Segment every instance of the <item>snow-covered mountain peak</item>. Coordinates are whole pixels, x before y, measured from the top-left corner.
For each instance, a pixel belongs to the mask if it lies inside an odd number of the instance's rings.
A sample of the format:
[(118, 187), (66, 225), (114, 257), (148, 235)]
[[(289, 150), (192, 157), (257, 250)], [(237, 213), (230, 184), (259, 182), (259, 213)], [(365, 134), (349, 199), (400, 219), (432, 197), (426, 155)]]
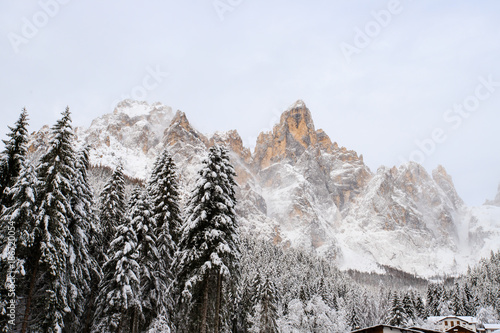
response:
[(298, 138), (301, 135), (310, 135), (311, 133), (315, 133), (314, 125), (311, 113), (303, 101), (299, 100), (294, 105), (281, 114), (279, 126), (286, 127), (291, 134), (300, 141), (303, 141)]
[(290, 108), (282, 113), (279, 123), (274, 126), (272, 132), (259, 133), (254, 152), (254, 162), (258, 164), (261, 168), (267, 167), (279, 161), (285, 160), (289, 163), (295, 163), (298, 159), (309, 147), (315, 147), (318, 143), (318, 139), (320, 139), (320, 146), (326, 149), (331, 149), (331, 141), (323, 131), (316, 132), (311, 113), (304, 103), (299, 101)]
[(151, 113), (156, 113), (158, 114), (167, 113), (170, 115), (173, 113), (171, 107), (163, 105), (162, 103), (158, 102), (149, 105), (146, 101), (139, 101), (127, 99), (118, 103), (116, 107), (113, 112), (115, 114), (124, 114), (132, 118), (139, 116), (145, 116)]
[(143, 101), (124, 100), (118, 104), (114, 111), (95, 119), (87, 129), (78, 129), (78, 142), (89, 144), (94, 148), (91, 152), (92, 164), (114, 167), (118, 159), (122, 159), (124, 164), (124, 172), (129, 176), (137, 178), (146, 179), (152, 165), (152, 161), (158, 152), (163, 149), (162, 139), (165, 131), (170, 125), (174, 117), (171, 107), (159, 103), (149, 104)]
[(291, 105), (289, 106), (287, 110), (290, 110), (300, 108), (307, 108), (303, 100), (299, 99)]
[[(147, 179), (155, 159), (162, 150), (168, 147), (176, 163), (183, 192), (188, 193), (195, 181), (201, 162), (209, 147), (215, 143), (224, 144), (230, 149), (230, 155), (237, 174), (237, 209), (244, 232), (273, 240), (275, 244), (311, 249), (337, 261), (341, 267), (372, 270), (382, 264), (420, 275), (447, 274), (459, 272), (478, 259), (478, 255), (498, 248), (500, 233), (499, 207), (487, 206), (472, 209), (465, 206), (455, 189), (450, 175), (440, 166), (430, 174), (419, 164), (412, 162), (396, 167), (381, 167), (373, 174), (357, 152), (338, 145), (321, 129), (315, 129), (311, 113), (302, 101), (298, 101), (283, 113), (271, 132), (259, 134), (254, 154), (243, 145), (240, 135), (234, 130), (205, 135), (192, 126), (183, 111), (174, 112), (166, 105), (126, 100), (119, 103), (114, 111), (94, 120), (89, 128), (80, 128), (75, 131), (79, 145), (90, 144), (93, 148), (90, 153), (91, 164), (115, 167), (118, 159), (123, 161), (125, 173), (133, 178)], [(29, 150), (33, 153), (47, 146), (49, 128), (45, 127), (31, 136)]]

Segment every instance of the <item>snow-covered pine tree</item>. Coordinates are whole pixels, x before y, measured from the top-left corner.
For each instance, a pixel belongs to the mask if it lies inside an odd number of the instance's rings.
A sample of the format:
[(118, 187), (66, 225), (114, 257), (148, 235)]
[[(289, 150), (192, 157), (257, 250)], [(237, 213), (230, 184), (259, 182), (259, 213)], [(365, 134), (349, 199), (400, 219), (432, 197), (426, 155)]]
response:
[(250, 299), (251, 306), (252, 308), (259, 303), (261, 295), (261, 291), (263, 283), (262, 278), (260, 272), (257, 272), (252, 279), (249, 287), (250, 291), (251, 294)]
[(462, 289), (458, 282), (455, 282), (454, 286), (453, 293), (451, 296), (451, 309), (456, 316), (464, 316), (466, 315), (466, 311), (464, 307), (465, 305), (465, 300), (463, 294)]
[(92, 190), (88, 182), (87, 172), (89, 165), (89, 147), (85, 146), (76, 154), (75, 165), (74, 192), (71, 198), (71, 204), (74, 214), (68, 227), (70, 233), (69, 250), (69, 260), (68, 271), (69, 283), (68, 302), (73, 311), (70, 312), (65, 320), (66, 324), (65, 329), (66, 332), (82, 332), (88, 330), (88, 324), (95, 295), (92, 295), (92, 285), (101, 278), (102, 274), (100, 267), (97, 263), (97, 257), (95, 251), (96, 244), (98, 243), (97, 237), (101, 234), (98, 224), (98, 218), (95, 209), (94, 198)]
[(109, 258), (103, 266), (103, 278), (99, 286), (99, 293), (96, 299), (96, 309), (92, 331), (95, 333), (110, 332), (129, 333), (138, 333), (138, 316), (141, 310), (140, 293), (140, 267), (137, 261), (139, 257), (136, 230), (130, 218), (126, 218), (122, 224), (116, 227), (116, 232), (114, 238), (110, 244), (106, 257)]
[[(242, 286), (244, 288), (241, 292), (242, 296), (238, 305), (238, 310), (241, 311), (237, 319), (239, 320), (239, 324), (245, 332), (247, 331), (259, 321), (256, 314), (256, 308), (261, 308), (257, 306), (260, 301), (262, 283), (262, 278), (260, 272), (256, 271), (252, 278), (248, 283), (248, 285), (240, 286), (239, 285), (240, 291)], [(243, 282), (241, 279), (239, 282)]]
[[(156, 272), (155, 281), (157, 293), (156, 305), (152, 306), (156, 309), (152, 315), (161, 315), (165, 318), (169, 318), (173, 305), (173, 300), (171, 286), (173, 277), (171, 272), (173, 257), (176, 251), (182, 222), (181, 213), (179, 206), (179, 192), (175, 164), (169, 152), (166, 148), (160, 155), (155, 162), (150, 179), (147, 185), (147, 196), (151, 212), (154, 229), (154, 234), (157, 235), (156, 246), (158, 253), (158, 258), (154, 262), (154, 269)], [(150, 308), (145, 303), (144, 308)]]
[(467, 273), (467, 283), (470, 295), (466, 298), (470, 300), (470, 305), (469, 312), (475, 307), (475, 312), (484, 312), (483, 310), (493, 306), (498, 315), (500, 312), (500, 299), (499, 295), (500, 285), (500, 251), (492, 252), (490, 258), (484, 258), (473, 268)]
[(407, 323), (408, 325), (412, 325), (417, 316), (416, 315), (415, 305), (414, 302), (412, 292), (405, 292), (402, 296), (401, 302), (403, 307), (404, 312), (407, 319)]
[(140, 267), (140, 280), (141, 302), (142, 312), (139, 317), (141, 327), (149, 327), (154, 320), (161, 314), (167, 314), (167, 306), (172, 304), (168, 288), (168, 284), (171, 280), (164, 275), (158, 268), (161, 260), (157, 246), (157, 237), (155, 231), (155, 225), (149, 209), (150, 205), (147, 194), (143, 189), (136, 187), (133, 191), (131, 196), (128, 215), (137, 234), (138, 246), (138, 257), (137, 261)]
[[(161, 252), (162, 256), (169, 256), (171, 259), (176, 251), (180, 236), (182, 220), (181, 213), (179, 206), (179, 191), (176, 172), (176, 166), (169, 152), (166, 148), (160, 155), (155, 162), (147, 188), (152, 208), (152, 212), (155, 223), (158, 230), (159, 240), (162, 245)], [(166, 264), (170, 265), (171, 261)]]
[(477, 295), (473, 295), (473, 294), (470, 287), (468, 282), (465, 282), (464, 287), (464, 293), (465, 301), (464, 308), (466, 317), (467, 316), (473, 316), (476, 314), (477, 300)]
[(399, 293), (395, 292), (393, 293), (392, 302), (391, 311), (390, 311), (388, 324), (394, 326), (401, 327), (405, 327), (407, 323), (408, 319), (404, 310), (404, 308), (402, 302), (402, 297), (397, 294)]
[(5, 145), (4, 151), (0, 155), (0, 214), (4, 206), (8, 207), (12, 205), (12, 200), (5, 191), (10, 187), (13, 186), (18, 176), (27, 152), (28, 133), (27, 129), (28, 123), (28, 113), (24, 107), (19, 117), (19, 118), (13, 127), (8, 127), (10, 131), (7, 135), (10, 139), (2, 141)]
[[(235, 172), (229, 161), (227, 149), (215, 145), (210, 148), (208, 156), (203, 162), (203, 166), (199, 173), (198, 181), (189, 201), (187, 212), (187, 219), (182, 229), (178, 255), (175, 264), (178, 282), (181, 294), (180, 312), (185, 323), (178, 321), (178, 331), (183, 332), (217, 332), (222, 331), (221, 326), (227, 327), (232, 316), (231, 304), (227, 298), (236, 286), (239, 260), (239, 235), (235, 209)], [(224, 305), (226, 311), (220, 311)]]
[[(250, 278), (248, 275), (244, 276), (242, 275), (238, 281), (237, 292), (235, 296), (235, 301), (236, 305), (235, 310), (235, 315), (233, 319), (234, 323), (234, 327), (233, 331), (240, 332), (247, 332), (250, 326), (247, 320), (249, 315), (252, 311), (253, 306), (252, 301), (254, 295), (252, 286)], [(242, 250), (242, 255), (244, 252)]]
[(428, 285), (426, 297), (427, 297), (426, 307), (426, 311), (428, 316), (438, 316), (440, 315), (439, 311), (439, 307), (441, 299), (443, 295), (443, 285), (439, 284), (432, 283)]
[(284, 325), (282, 325), (286, 327), (285, 332), (306, 332), (307, 318), (304, 309), (304, 305), (300, 299), (296, 298), (290, 300), (287, 306), (287, 312)]
[[(74, 190), (73, 181), (75, 177), (73, 142), (73, 135), (69, 107), (62, 113), (62, 117), (52, 128), (52, 135), (47, 152), (43, 155), (37, 168), (39, 183), (37, 190), (37, 204), (38, 210), (34, 230), (33, 242), (30, 248), (33, 265), (26, 267), (29, 285), (21, 332), (26, 332), (29, 322), (31, 331), (58, 332), (64, 328), (64, 316), (73, 310), (68, 306), (68, 272), (69, 246), (68, 242), (71, 236), (68, 227), (74, 215), (71, 204), (71, 200)], [(32, 308), (43, 309), (43, 311), (32, 312)]]
[(252, 317), (248, 320), (253, 324), (249, 332), (264, 333), (278, 333), (278, 327), (276, 321), (277, 317), (277, 309), (276, 290), (273, 282), (266, 276), (265, 279), (257, 289), (258, 295), (257, 295)]
[(417, 317), (418, 318), (422, 319), (426, 319), (425, 307), (421, 296), (418, 294), (416, 294), (415, 297), (414, 301), (415, 307), (415, 313)]
[(127, 216), (132, 216), (130, 215), (134, 212), (136, 215), (139, 211), (136, 206), (139, 201), (141, 201), (141, 208), (142, 206), (142, 202), (144, 198), (143, 192), (141, 188), (137, 184), (132, 190), (129, 198), (127, 207), (126, 212)]
[[(105, 185), (100, 195), (99, 213), (100, 229), (102, 233), (101, 238), (101, 246), (107, 246), (113, 239), (115, 235), (117, 226), (122, 225), (126, 210), (125, 187), (125, 183), (122, 164), (120, 161)], [(99, 258), (98, 263), (102, 265), (106, 260), (103, 255), (99, 254)], [(99, 252), (106, 253), (105, 249), (101, 248)]]
[(363, 298), (359, 297), (357, 290), (350, 290), (347, 295), (346, 306), (346, 311), (348, 315), (347, 321), (349, 325), (353, 330), (358, 329), (364, 327), (363, 319), (364, 313), (361, 308), (362, 300)]
[[(3, 231), (0, 236), (0, 332), (8, 332), (15, 331), (14, 326), (8, 323), (9, 317), (5, 316), (9, 313), (8, 304), (11, 300), (17, 301), (16, 308), (17, 312), (22, 314), (25, 303), (21, 302), (26, 294), (27, 285), (24, 278), (25, 272), (24, 265), (33, 266), (32, 257), (29, 251), (29, 247), (32, 243), (33, 229), (37, 211), (36, 200), (36, 189), (38, 181), (34, 167), (28, 161), (24, 161), (22, 169), (14, 186), (10, 187), (7, 195), (11, 198), (12, 205), (6, 208), (0, 218), (0, 222)], [(15, 288), (15, 295), (9, 295), (7, 276), (8, 272), (12, 272), (16, 282), (11, 286)], [(14, 264), (14, 269), (7, 265)], [(9, 236), (15, 237), (9, 241)]]
[[(308, 332), (326, 333), (333, 332), (343, 332), (347, 331), (345, 326), (347, 326), (345, 320), (344, 320), (336, 314), (335, 310), (332, 310), (324, 301), (321, 296), (315, 294), (307, 304), (305, 308), (306, 318), (307, 318), (305, 327)], [(335, 330), (339, 326), (343, 326), (344, 330)], [(343, 325), (339, 322), (345, 321)], [(263, 332), (268, 332), (264, 330)]]

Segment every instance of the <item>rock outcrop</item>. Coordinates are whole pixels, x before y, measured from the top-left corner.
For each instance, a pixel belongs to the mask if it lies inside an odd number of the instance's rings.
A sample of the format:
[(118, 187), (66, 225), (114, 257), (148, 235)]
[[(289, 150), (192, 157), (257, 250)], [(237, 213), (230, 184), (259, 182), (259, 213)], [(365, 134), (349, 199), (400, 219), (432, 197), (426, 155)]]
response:
[(485, 205), (489, 205), (496, 206), (500, 207), (500, 183), (498, 187), (498, 192), (496, 196), (493, 200), (486, 200)]

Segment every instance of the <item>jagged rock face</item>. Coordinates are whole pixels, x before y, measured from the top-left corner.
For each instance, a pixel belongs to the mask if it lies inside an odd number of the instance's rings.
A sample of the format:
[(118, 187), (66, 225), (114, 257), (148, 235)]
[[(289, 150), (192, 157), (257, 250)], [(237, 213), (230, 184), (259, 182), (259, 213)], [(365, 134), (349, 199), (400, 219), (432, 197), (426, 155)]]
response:
[(462, 207), (464, 204), (463, 200), (459, 196), (455, 189), (451, 176), (447, 174), (447, 173), (443, 166), (439, 165), (432, 173), (432, 177), (437, 184), (442, 189), (453, 205), (455, 209)]
[(264, 180), (268, 182), (266, 174), (273, 173), (264, 170), (272, 165), (278, 163), (286, 163), (303, 170), (298, 173), (313, 175), (313, 177), (305, 177), (318, 185), (327, 188), (329, 197), (333, 199), (337, 208), (343, 209), (344, 205), (352, 199), (366, 183), (371, 176), (369, 169), (363, 163), (362, 156), (358, 157), (357, 152), (349, 151), (345, 147), (339, 148), (337, 143), (332, 143), (327, 134), (322, 130), (315, 130), (310, 111), (302, 101), (298, 101), (288, 110), (281, 115), (280, 123), (274, 126), (272, 133), (261, 133), (258, 137), (254, 155), (255, 170), (261, 170)]
[(237, 183), (242, 185), (247, 183), (253, 179), (253, 172), (249, 168), (252, 158), (251, 153), (249, 149), (243, 146), (243, 142), (238, 132), (234, 130), (230, 130), (230, 131), (222, 133), (223, 132), (217, 132), (210, 138), (209, 143), (209, 147), (216, 143), (220, 145), (224, 145), (229, 148), (232, 154), (232, 159), (236, 173), (237, 174), (236, 179)]
[[(500, 239), (500, 222), (494, 222), (500, 219), (500, 208), (490, 206), (481, 210), (466, 208), (456, 191), (451, 178), (441, 166), (434, 170), (431, 177), (422, 166), (412, 163), (393, 168), (381, 167), (374, 173), (364, 164), (362, 156), (331, 141), (328, 135), (321, 129), (316, 130), (309, 110), (302, 101), (298, 101), (284, 112), (272, 132), (259, 134), (253, 155), (243, 144), (237, 131), (219, 132), (212, 135), (204, 135), (191, 126), (185, 114), (158, 103), (151, 105), (146, 103), (126, 100), (120, 103), (114, 111), (93, 121), (89, 128), (79, 128), (75, 130), (79, 144), (90, 144), (93, 148), (90, 155), (92, 164), (114, 167), (119, 159), (123, 160), (126, 175), (136, 178), (147, 179), (157, 155), (165, 148), (169, 149), (177, 165), (183, 203), (194, 185), (200, 165), (210, 146), (216, 143), (229, 146), (231, 159), (237, 173), (237, 212), (240, 218), (242, 232), (272, 240), (275, 244), (286, 247), (293, 246), (313, 249), (337, 261), (341, 267), (365, 270), (378, 270), (377, 264), (392, 266), (413, 273), (428, 275), (439, 273), (452, 273), (474, 261), (477, 255), (498, 247), (496, 240)], [(39, 153), (48, 142), (49, 128), (45, 127), (32, 135), (29, 148), (34, 157)]]
[(207, 138), (202, 134), (193, 128), (189, 122), (184, 112), (177, 111), (170, 124), (165, 130), (163, 134), (163, 141), (164, 146), (183, 146), (187, 145), (196, 146), (202, 146), (206, 147), (208, 142)]
[(38, 160), (41, 154), (46, 151), (46, 147), (48, 146), (50, 133), (50, 128), (47, 124), (38, 131), (32, 133), (29, 137), (28, 149), (28, 153), (33, 160)]
[(236, 130), (232, 130), (225, 132), (217, 132), (211, 137), (210, 141), (210, 145), (213, 145), (215, 143), (226, 146), (240, 157), (246, 164), (250, 164), (252, 157), (251, 153), (249, 149), (243, 146), (243, 142), (240, 136)]
[(390, 231), (399, 230), (418, 230), (422, 237), (435, 240), (443, 244), (452, 245), (457, 237), (457, 229), (452, 216), (455, 212), (455, 207), (449, 199), (431, 178), (423, 167), (413, 162), (411, 162), (398, 168), (394, 167), (390, 169), (383, 167), (379, 168), (376, 174), (365, 188), (360, 200), (349, 211), (347, 215), (352, 219), (364, 225), (376, 226), (382, 230)]
[(263, 169), (274, 163), (279, 162), (284, 160), (293, 164), (304, 152), (308, 147), (315, 146), (318, 141), (318, 135), (315, 129), (310, 112), (302, 101), (298, 101), (288, 110), (284, 112), (281, 116), (279, 124), (275, 125), (271, 133), (261, 133), (258, 138), (255, 150), (254, 162), (257, 164), (259, 169)]
[(332, 143), (324, 131), (315, 129), (310, 112), (302, 101), (299, 101), (281, 115), (280, 123), (275, 125), (271, 133), (261, 133), (257, 141), (253, 161), (253, 169), (257, 171), (256, 177), (260, 186), (257, 189), (267, 201), (268, 215), (278, 221), (281, 228), (281, 238), (286, 239), (294, 245), (305, 247), (332, 249), (336, 246), (335, 235), (333, 225), (341, 221), (341, 213), (354, 199), (372, 175), (361, 159), (356, 153)]

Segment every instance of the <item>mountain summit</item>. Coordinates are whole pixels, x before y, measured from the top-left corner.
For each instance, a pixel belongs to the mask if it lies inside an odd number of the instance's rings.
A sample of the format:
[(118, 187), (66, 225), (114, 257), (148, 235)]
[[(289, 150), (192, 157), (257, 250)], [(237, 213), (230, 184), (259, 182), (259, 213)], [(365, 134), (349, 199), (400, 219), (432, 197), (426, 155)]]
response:
[(260, 168), (265, 168), (275, 162), (286, 160), (296, 162), (298, 157), (302, 155), (307, 148), (315, 145), (318, 141), (318, 134), (315, 129), (311, 114), (303, 101), (299, 100), (281, 115), (279, 124), (275, 125), (271, 133), (260, 133), (256, 143), (254, 160)]
[[(89, 128), (79, 128), (75, 131), (80, 144), (92, 145), (91, 164), (114, 167), (118, 159), (122, 159), (126, 175), (146, 179), (159, 152), (168, 146), (177, 165), (184, 196), (191, 190), (200, 164), (209, 147), (215, 143), (229, 146), (231, 158), (237, 173), (237, 211), (243, 232), (272, 240), (278, 246), (310, 249), (337, 262), (340, 267), (382, 272), (385, 265), (420, 275), (452, 274), (464, 271), (466, 267), (500, 247), (500, 206), (467, 207), (457, 193), (452, 180), (442, 165), (430, 174), (419, 164), (412, 162), (393, 168), (382, 166), (375, 173), (365, 165), (362, 156), (331, 141), (328, 135), (321, 129), (316, 130), (311, 113), (303, 101), (298, 101), (285, 110), (271, 132), (260, 133), (253, 154), (243, 144), (240, 136), (235, 130), (207, 135), (202, 134), (191, 125), (185, 113), (180, 111), (174, 113), (170, 107), (157, 103), (150, 105), (144, 102), (126, 100), (118, 104), (114, 111), (94, 120)], [(31, 136), (30, 151), (35, 154), (46, 146), (48, 132), (46, 127)]]

